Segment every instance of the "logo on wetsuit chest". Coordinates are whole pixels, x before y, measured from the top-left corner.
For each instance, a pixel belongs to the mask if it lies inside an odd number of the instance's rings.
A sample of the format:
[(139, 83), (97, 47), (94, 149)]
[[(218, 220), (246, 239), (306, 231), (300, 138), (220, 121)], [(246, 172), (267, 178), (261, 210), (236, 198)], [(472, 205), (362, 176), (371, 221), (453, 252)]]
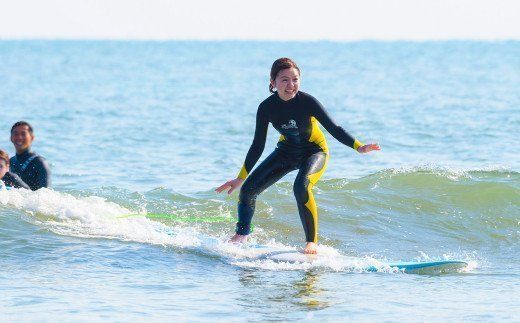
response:
[(281, 128), (286, 129), (298, 129), (297, 125), (295, 120), (289, 120), (287, 124), (283, 124), (282, 123)]

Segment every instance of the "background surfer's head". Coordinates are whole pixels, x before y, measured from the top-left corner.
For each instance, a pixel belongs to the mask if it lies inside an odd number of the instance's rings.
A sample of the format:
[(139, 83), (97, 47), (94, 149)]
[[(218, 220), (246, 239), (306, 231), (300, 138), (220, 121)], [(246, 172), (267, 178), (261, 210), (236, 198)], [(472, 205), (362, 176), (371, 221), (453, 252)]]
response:
[(19, 121), (14, 124), (11, 129), (11, 141), (15, 147), (18, 154), (29, 149), (34, 139), (33, 128), (28, 122), (24, 121)]
[(269, 90), (271, 93), (275, 93), (275, 88), (278, 92), (278, 95), (284, 100), (288, 100), (293, 98), (296, 94), (299, 89), (300, 70), (294, 61), (289, 58), (278, 58), (273, 64), (271, 69), (270, 78)]
[(9, 157), (7, 153), (5, 151), (1, 150), (0, 151), (0, 179), (2, 178), (9, 169)]

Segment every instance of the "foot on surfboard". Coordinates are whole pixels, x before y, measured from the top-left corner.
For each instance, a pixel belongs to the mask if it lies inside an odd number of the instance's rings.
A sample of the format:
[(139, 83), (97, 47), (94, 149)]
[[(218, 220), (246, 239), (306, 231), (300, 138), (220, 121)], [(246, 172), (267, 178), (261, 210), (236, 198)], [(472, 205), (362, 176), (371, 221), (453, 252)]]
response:
[(313, 242), (307, 242), (307, 244), (304, 250), (304, 254), (317, 254), (317, 244)]
[(247, 235), (242, 235), (236, 234), (230, 238), (229, 242), (234, 243), (243, 243), (247, 241)]

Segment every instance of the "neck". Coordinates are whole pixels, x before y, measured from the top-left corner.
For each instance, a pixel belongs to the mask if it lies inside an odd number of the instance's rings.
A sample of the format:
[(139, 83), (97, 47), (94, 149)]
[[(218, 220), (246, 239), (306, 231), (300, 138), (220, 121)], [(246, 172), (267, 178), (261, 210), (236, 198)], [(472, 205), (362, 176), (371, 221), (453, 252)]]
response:
[(276, 94), (277, 93), (278, 98), (284, 102), (287, 102), (292, 100), (297, 96), (298, 92), (294, 95), (296, 96), (290, 97), (292, 98), (286, 99), (282, 98), (279, 92), (277, 90)]
[(21, 155), (26, 153), (30, 151), (30, 147), (29, 147), (25, 149), (16, 149), (16, 153), (17, 155)]

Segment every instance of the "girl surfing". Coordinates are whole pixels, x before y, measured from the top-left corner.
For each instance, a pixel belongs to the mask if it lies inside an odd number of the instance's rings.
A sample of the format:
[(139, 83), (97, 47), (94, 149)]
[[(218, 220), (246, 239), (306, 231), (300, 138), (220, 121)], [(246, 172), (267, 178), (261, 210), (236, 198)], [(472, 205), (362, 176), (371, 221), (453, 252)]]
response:
[[(299, 214), (304, 230), (307, 243), (303, 253), (310, 254), (317, 254), (317, 241), (318, 217), (317, 206), (312, 193), (312, 189), (324, 172), (328, 161), (329, 153), (325, 137), (318, 125), (318, 122), (338, 141), (360, 153), (366, 153), (380, 149), (378, 144), (362, 144), (334, 122), (319, 101), (309, 94), (299, 91), (300, 83), (300, 70), (294, 61), (288, 58), (280, 58), (274, 62), (271, 69), (269, 89), (272, 94), (258, 106), (254, 138), (242, 168), (236, 178), (225, 183), (215, 190), (219, 193), (227, 189), (229, 194), (240, 187), (238, 207), (238, 221), (236, 225), (236, 234), (231, 238), (231, 242), (245, 242), (251, 230), (251, 221), (254, 213), (256, 198), (260, 193), (291, 171), (299, 170), (293, 188)], [(251, 171), (264, 150), (269, 122), (281, 135), (276, 148), (252, 173)]]

